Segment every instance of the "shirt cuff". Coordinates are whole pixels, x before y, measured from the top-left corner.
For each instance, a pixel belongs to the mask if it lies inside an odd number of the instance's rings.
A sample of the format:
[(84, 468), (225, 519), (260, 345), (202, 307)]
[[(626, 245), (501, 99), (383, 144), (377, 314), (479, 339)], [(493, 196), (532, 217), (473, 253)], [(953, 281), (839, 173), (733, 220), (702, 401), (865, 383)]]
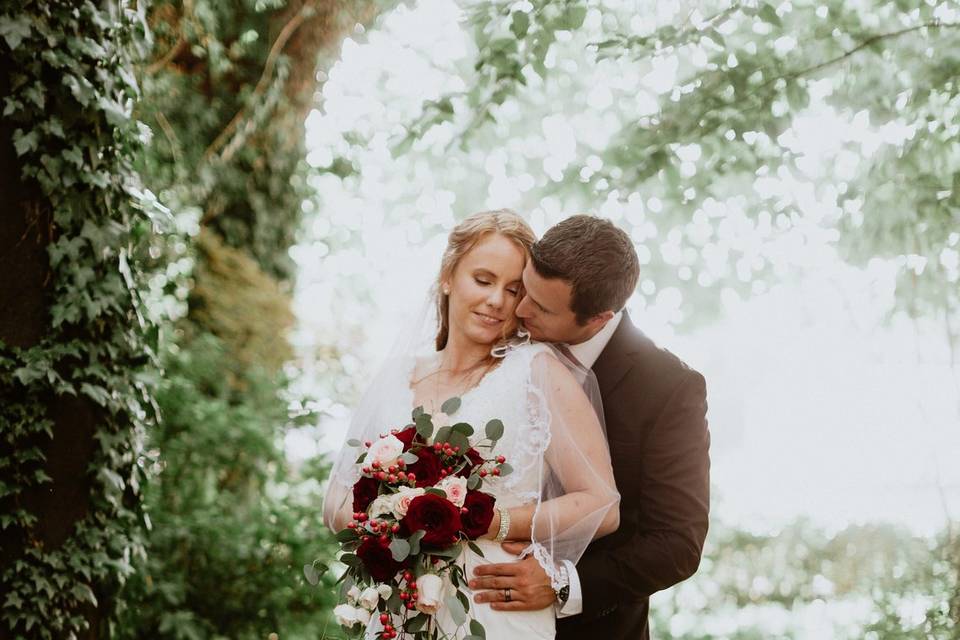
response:
[(583, 601), (580, 580), (575, 565), (565, 559), (563, 563), (565, 567), (569, 583), (569, 597), (562, 607), (558, 606), (557, 617), (562, 618), (581, 614), (583, 610)]

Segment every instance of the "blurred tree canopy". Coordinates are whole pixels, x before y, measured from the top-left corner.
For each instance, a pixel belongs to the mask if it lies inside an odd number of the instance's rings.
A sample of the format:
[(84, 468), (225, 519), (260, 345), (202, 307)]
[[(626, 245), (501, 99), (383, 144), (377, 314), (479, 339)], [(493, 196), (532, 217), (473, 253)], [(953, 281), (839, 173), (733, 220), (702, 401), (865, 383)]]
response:
[[(490, 149), (492, 144), (529, 135), (529, 118), (516, 118), (517, 113), (560, 114), (574, 122), (588, 109), (599, 113), (588, 132), (579, 128), (568, 160), (537, 185), (537, 197), (556, 196), (566, 204), (594, 210), (611, 201), (624, 212), (642, 253), (649, 238), (667, 238), (676, 248), (644, 266), (659, 289), (670, 285), (695, 294), (701, 306), (715, 305), (725, 287), (746, 293), (763, 289), (771, 278), (783, 276), (756, 245), (759, 238), (781, 251), (773, 240), (790, 229), (810, 227), (835, 238), (838, 251), (856, 265), (878, 257), (898, 260), (898, 306), (911, 312), (948, 318), (960, 308), (960, 174), (957, 71), (960, 66), (960, 15), (956, 1), (888, 1), (651, 3), (638, 13), (631, 2), (535, 1), (474, 3), (469, 12), (477, 50), (474, 69), (464, 72), (465, 88), (424, 102), (422, 114), (396, 140), (397, 153), (444, 127), (448, 139), (469, 149)], [(839, 140), (820, 165), (810, 163), (791, 128), (808, 115), (837, 117), (848, 126), (883, 134), (881, 140), (855, 135)], [(619, 75), (624, 81), (611, 87), (594, 86), (603, 75)], [(776, 189), (771, 178), (787, 180), (792, 189)], [(667, 19), (656, 15), (669, 4)]]

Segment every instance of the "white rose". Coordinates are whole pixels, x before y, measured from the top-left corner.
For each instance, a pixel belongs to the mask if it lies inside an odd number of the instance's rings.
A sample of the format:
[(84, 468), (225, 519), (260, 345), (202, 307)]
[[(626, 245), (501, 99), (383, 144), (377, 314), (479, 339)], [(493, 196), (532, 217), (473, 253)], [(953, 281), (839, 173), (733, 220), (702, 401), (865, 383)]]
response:
[(348, 590), (347, 595), (348, 604), (355, 605), (360, 596), (361, 591), (355, 584)]
[(424, 494), (425, 488), (417, 488), (401, 487), (397, 493), (393, 495), (393, 515), (398, 519), (403, 518), (406, 514), (411, 501), (415, 498)]
[(391, 514), (394, 510), (395, 499), (394, 495), (386, 494), (377, 497), (371, 504), (368, 510), (370, 517), (375, 518), (379, 517), (379, 516)]
[(441, 578), (434, 574), (424, 574), (417, 579), (417, 590), (418, 596), (416, 607), (419, 611), (430, 615), (434, 614), (438, 611), (441, 601), (441, 594), (443, 586), (443, 582)]
[(374, 461), (379, 462), (381, 467), (385, 469), (390, 466), (396, 463), (398, 458), (403, 452), (403, 442), (391, 434), (384, 437), (380, 438), (373, 442), (368, 450), (368, 454), (365, 462), (372, 464)]
[(369, 613), (354, 607), (349, 604), (339, 604), (333, 611), (335, 617), (338, 623), (351, 629), (356, 623), (361, 621), (361, 612), (367, 613), (367, 621), (369, 618)]
[(362, 626), (366, 626), (369, 622), (371, 617), (371, 612), (365, 609), (359, 607), (355, 609), (355, 615), (357, 620)]
[(447, 499), (458, 507), (462, 507), (464, 503), (467, 492), (467, 479), (454, 476), (448, 476), (441, 481), (438, 487), (446, 493)]
[(368, 610), (373, 610), (378, 604), (380, 597), (378, 590), (374, 587), (366, 587), (360, 595), (358, 603)]
[(384, 584), (377, 585), (377, 590), (381, 598), (386, 601), (390, 598), (393, 592), (392, 588), (388, 585)]

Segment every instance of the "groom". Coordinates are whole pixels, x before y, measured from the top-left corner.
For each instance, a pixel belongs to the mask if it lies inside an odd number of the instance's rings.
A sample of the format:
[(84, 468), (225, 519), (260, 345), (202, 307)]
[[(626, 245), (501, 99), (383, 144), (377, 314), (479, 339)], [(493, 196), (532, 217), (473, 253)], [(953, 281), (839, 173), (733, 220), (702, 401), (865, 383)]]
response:
[[(518, 563), (479, 565), (470, 586), (481, 591), (475, 598), (500, 610), (533, 610), (557, 606), (559, 640), (589, 637), (631, 640), (649, 638), (648, 617), (649, 595), (690, 577), (698, 567), (708, 526), (709, 496), (709, 433), (706, 420), (705, 378), (668, 351), (658, 347), (635, 327), (623, 306), (636, 287), (639, 274), (638, 258), (628, 235), (607, 220), (578, 214), (555, 225), (535, 245), (522, 277), (526, 295), (515, 310), (534, 339), (558, 343), (578, 361), (595, 372), (601, 393), (614, 474), (621, 497), (619, 530), (591, 544), (576, 566), (565, 566), (566, 584), (555, 592), (543, 569), (531, 555)], [(526, 543), (504, 543), (506, 550), (519, 555)]]

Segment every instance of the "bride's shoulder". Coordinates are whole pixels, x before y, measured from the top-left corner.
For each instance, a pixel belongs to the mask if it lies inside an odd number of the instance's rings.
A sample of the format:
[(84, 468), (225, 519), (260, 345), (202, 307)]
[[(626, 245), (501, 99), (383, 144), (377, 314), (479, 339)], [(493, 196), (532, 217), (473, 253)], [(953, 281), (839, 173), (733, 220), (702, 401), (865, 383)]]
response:
[(552, 366), (549, 364), (539, 364), (542, 363), (559, 363), (556, 353), (556, 348), (549, 343), (532, 341), (521, 345), (513, 347), (508, 354), (506, 358), (511, 359), (520, 364), (530, 367), (537, 365), (542, 366)]

